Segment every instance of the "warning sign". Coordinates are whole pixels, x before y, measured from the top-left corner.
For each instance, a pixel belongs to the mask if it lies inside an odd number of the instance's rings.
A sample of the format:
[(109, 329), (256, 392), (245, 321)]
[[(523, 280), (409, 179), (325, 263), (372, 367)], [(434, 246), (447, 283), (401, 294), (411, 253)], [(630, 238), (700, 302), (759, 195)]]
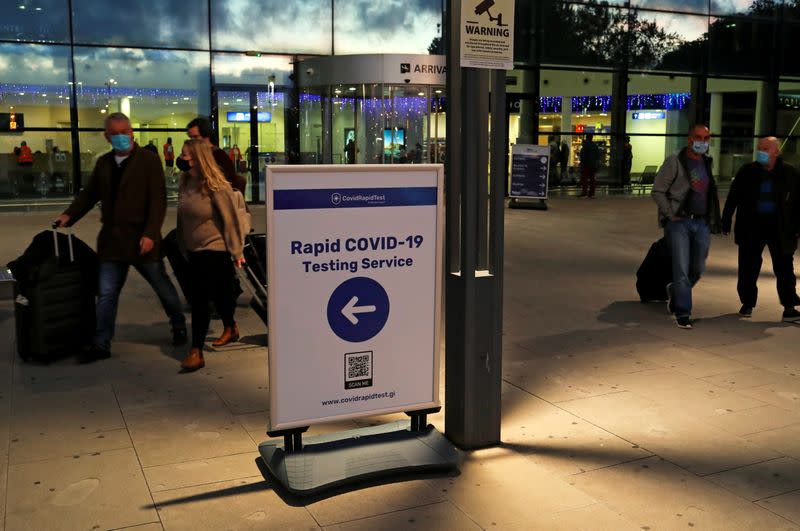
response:
[(513, 52), (514, 0), (462, 0), (461, 11), (461, 58), (460, 63), (462, 67), (513, 70)]

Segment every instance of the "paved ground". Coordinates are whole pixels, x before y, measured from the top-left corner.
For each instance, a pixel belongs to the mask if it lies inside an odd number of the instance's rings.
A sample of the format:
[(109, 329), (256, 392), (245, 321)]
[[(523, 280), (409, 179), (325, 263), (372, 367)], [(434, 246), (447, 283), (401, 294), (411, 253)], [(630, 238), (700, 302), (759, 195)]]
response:
[[(674, 327), (663, 304), (642, 306), (636, 298), (632, 277), (649, 244), (659, 235), (650, 199), (617, 197), (592, 200), (554, 199), (548, 212), (509, 210), (507, 228), (502, 446), (467, 454), (460, 475), (431, 477), (371, 487), (327, 499), (288, 504), (264, 481), (254, 463), (257, 443), (265, 439), (268, 388), (263, 326), (246, 307), (237, 311), (245, 337), (242, 344), (207, 354), (207, 368), (195, 374), (178, 374), (178, 360), (185, 352), (167, 346), (169, 331), (153, 294), (135, 273), (124, 290), (113, 359), (88, 366), (76, 366), (70, 359), (46, 367), (20, 363), (14, 355), (12, 306), (0, 305), (0, 329), (8, 339), (0, 370), (0, 530), (187, 529), (637, 529), (800, 529), (800, 328), (782, 324), (771, 274), (762, 276), (762, 299), (751, 321), (736, 318), (735, 248), (730, 240), (714, 239), (707, 273), (696, 290), (696, 329), (687, 332)], [(51, 216), (43, 214), (2, 215), (0, 263), (15, 257)], [(96, 216), (79, 224), (77, 235), (93, 242)], [(315, 429), (317, 433), (385, 420), (368, 419)], [(442, 414), (432, 419), (443, 430)]]

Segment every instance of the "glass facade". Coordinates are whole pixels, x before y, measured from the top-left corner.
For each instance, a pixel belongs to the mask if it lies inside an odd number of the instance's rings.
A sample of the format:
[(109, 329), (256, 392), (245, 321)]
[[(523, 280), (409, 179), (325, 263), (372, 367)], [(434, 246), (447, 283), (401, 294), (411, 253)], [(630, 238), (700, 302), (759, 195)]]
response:
[[(569, 1), (547, 0), (533, 3), (517, 3), (515, 52), (517, 69), (509, 74), (509, 108), (510, 142), (565, 143), (570, 149), (569, 164), (573, 173), (578, 163), (575, 154), (586, 134), (593, 133), (603, 153), (604, 166), (597, 176), (610, 184), (623, 184), (656, 170), (666, 155), (685, 145), (687, 127), (700, 121), (711, 126), (714, 167), (722, 182), (731, 179), (741, 165), (753, 159), (756, 138), (773, 133), (781, 138), (786, 160), (800, 162), (796, 137), (800, 137), (800, 80), (797, 55), (792, 52), (792, 38), (800, 23), (800, 0), (691, 0)], [(623, 161), (631, 150), (634, 158), (628, 169)]]
[[(7, 3), (0, 26), (0, 199), (67, 198), (81, 187), (97, 156), (109, 148), (102, 135), (103, 116), (119, 110), (131, 115), (138, 143), (162, 148), (168, 137), (180, 146), (186, 123), (197, 114), (212, 116), (220, 143), (250, 180), (249, 198), (260, 200), (265, 166), (274, 163), (394, 163), (402, 161), (441, 161), (445, 157), (446, 89), (442, 86), (382, 83), (315, 87), (297, 86), (299, 60), (312, 56), (389, 53), (443, 53), (444, 0), (374, 2), (370, 0), (186, 0), (179, 11), (166, 4), (132, 0), (121, 6), (87, 0), (14, 0)], [(568, 166), (575, 168), (582, 140), (590, 131), (600, 143), (605, 163), (598, 176), (611, 184), (637, 179), (685, 142), (685, 130), (692, 122), (707, 122), (712, 129), (714, 166), (722, 180), (730, 179), (740, 165), (753, 158), (754, 139), (764, 134), (777, 133), (791, 162), (800, 160), (800, 60), (793, 50), (792, 38), (800, 28), (800, 0), (635, 0), (585, 1), (542, 0), (516, 3), (515, 70), (508, 74), (510, 142), (563, 143), (569, 152)], [(20, 165), (15, 151), (24, 140), (34, 153), (33, 165)], [(634, 158), (628, 171), (622, 165), (623, 151), (631, 148)], [(356, 150), (346, 148), (348, 139), (355, 138)]]
[[(315, 160), (314, 134), (299, 138), (301, 109), (308, 110), (294, 83), (296, 63), (306, 56), (354, 53), (427, 53), (434, 39), (441, 36), (442, 0), (418, 0), (413, 6), (392, 2), (390, 6), (366, 0), (185, 0), (178, 9), (166, 3), (132, 0), (119, 5), (88, 0), (9, 0), (4, 6), (0, 30), (0, 200), (69, 199), (86, 180), (98, 156), (110, 149), (102, 134), (104, 117), (117, 110), (130, 115), (139, 145), (155, 144), (160, 154), (168, 137), (179, 147), (185, 137), (185, 124), (199, 114), (213, 117), (219, 144), (236, 161), (239, 170), (250, 180), (249, 199), (263, 199), (263, 178), (268, 164)], [(19, 163), (17, 153), (23, 140), (33, 151), (33, 165)], [(168, 174), (168, 188), (174, 192), (175, 184)], [(336, 122), (347, 119), (343, 113)]]

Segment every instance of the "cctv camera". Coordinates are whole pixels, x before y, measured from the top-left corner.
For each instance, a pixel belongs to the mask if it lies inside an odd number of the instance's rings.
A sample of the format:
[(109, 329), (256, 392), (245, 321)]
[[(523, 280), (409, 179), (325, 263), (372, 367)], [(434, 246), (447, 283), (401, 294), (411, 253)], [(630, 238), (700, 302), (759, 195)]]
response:
[(476, 6), (474, 11), (476, 15), (480, 15), (488, 11), (495, 4), (494, 0), (485, 0)]
[(404, 82), (407, 84), (408, 84), (412, 81), (411, 80), (406, 78), (405, 80), (404, 78)]
[(310, 67), (306, 69), (306, 71), (307, 75), (312, 76), (313, 76), (315, 72), (313, 68)]

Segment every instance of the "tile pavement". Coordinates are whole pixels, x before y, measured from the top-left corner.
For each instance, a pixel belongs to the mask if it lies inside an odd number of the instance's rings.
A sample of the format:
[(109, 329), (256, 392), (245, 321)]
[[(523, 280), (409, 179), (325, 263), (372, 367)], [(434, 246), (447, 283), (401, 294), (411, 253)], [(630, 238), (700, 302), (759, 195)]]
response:
[[(503, 445), (465, 454), (460, 474), (403, 479), (305, 503), (281, 498), (260, 475), (254, 461), (269, 417), (264, 327), (244, 305), (237, 312), (246, 342), (208, 355), (206, 368), (192, 375), (177, 374), (183, 350), (168, 346), (168, 330), (151, 290), (133, 273), (123, 294), (112, 360), (78, 367), (69, 358), (46, 366), (19, 363), (10, 340), (0, 361), (0, 530), (127, 529), (142, 531), (189, 529), (655, 529), (659, 528), (800, 529), (800, 328), (782, 323), (768, 263), (761, 278), (761, 300), (751, 321), (738, 320), (735, 287), (736, 249), (730, 240), (714, 238), (707, 271), (695, 291), (697, 325), (691, 332), (675, 329), (662, 304), (641, 305), (636, 298), (632, 277), (650, 243), (658, 236), (652, 204), (648, 199), (619, 197), (583, 202), (572, 199), (552, 200), (550, 211), (508, 211), (506, 218), (506, 293), (504, 310)], [(16, 257), (51, 216), (46, 214), (2, 215), (2, 262)], [(343, 430), (396, 419), (396, 415), (313, 427), (314, 434)], [(98, 226), (94, 212), (76, 227), (76, 235), (92, 243)], [(13, 307), (0, 302), (0, 332), (13, 339)], [(256, 226), (263, 223), (263, 209), (255, 208)], [(430, 417), (443, 430), (445, 414)], [(165, 228), (174, 223), (171, 210)]]

